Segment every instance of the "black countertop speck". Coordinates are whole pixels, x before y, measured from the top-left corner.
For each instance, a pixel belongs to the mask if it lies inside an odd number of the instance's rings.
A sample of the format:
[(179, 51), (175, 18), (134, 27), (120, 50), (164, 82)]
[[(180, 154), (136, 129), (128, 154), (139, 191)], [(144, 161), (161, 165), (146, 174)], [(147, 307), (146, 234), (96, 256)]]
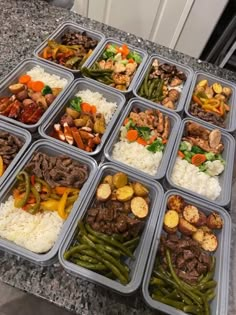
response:
[[(0, 0), (0, 19), (1, 23), (0, 34), (0, 78), (3, 79), (19, 62), (28, 57), (32, 57), (33, 50), (60, 24), (64, 21), (74, 21), (88, 28), (101, 31), (108, 37), (115, 37), (141, 48), (145, 49), (149, 54), (153, 53), (157, 53), (165, 57), (190, 66), (195, 70), (203, 70), (232, 81), (236, 82), (236, 73), (221, 69), (205, 62), (200, 62), (193, 58), (159, 45), (100, 23), (80, 16), (76, 14), (63, 9), (54, 7), (49, 5), (45, 2), (36, 0)], [(58, 264), (48, 267), (43, 267), (37, 266), (18, 257), (0, 251), (0, 280), (13, 286), (26, 291), (32, 294), (39, 296), (67, 309), (75, 311), (81, 315), (113, 315), (134, 314), (139, 315), (154, 314), (154, 312), (143, 303), (140, 292), (134, 296), (126, 297), (120, 296), (108, 290), (78, 278), (75, 278), (67, 274)], [(233, 238), (231, 260), (230, 278), (231, 282), (230, 287), (229, 315), (236, 315), (236, 295), (235, 291), (236, 285), (236, 253), (235, 249), (236, 235), (236, 222), (235, 211), (232, 211), (233, 221)]]

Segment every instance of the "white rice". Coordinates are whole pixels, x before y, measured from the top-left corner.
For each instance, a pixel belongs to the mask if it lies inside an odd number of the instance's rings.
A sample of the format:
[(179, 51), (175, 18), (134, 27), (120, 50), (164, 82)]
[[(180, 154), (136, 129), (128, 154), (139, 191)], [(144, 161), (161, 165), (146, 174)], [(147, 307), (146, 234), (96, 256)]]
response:
[(77, 96), (82, 98), (83, 102), (90, 103), (88, 104), (96, 106), (97, 110), (97, 112), (103, 114), (105, 118), (106, 124), (108, 124), (117, 108), (117, 104), (114, 102), (108, 102), (104, 96), (98, 92), (93, 92), (87, 89), (88, 90), (83, 90), (78, 92), (76, 95)]
[(190, 163), (185, 160), (180, 159), (182, 158), (177, 157), (172, 173), (171, 178), (174, 183), (179, 186), (190, 190), (206, 197), (214, 201), (221, 193), (221, 189), (218, 176), (212, 177), (205, 173), (199, 171), (199, 168)]
[(34, 67), (29, 71), (26, 73), (31, 77), (32, 81), (41, 81), (46, 85), (50, 86), (52, 88), (63, 88), (66, 86), (67, 82), (68, 81), (64, 78), (60, 78), (60, 76), (54, 74), (50, 74), (46, 72), (45, 72), (43, 68), (37, 65), (37, 66)]
[(113, 149), (112, 156), (115, 160), (117, 160), (137, 169), (138, 169), (151, 175), (155, 175), (162, 159), (163, 153), (159, 152), (154, 153), (149, 151), (142, 145), (136, 142), (132, 142), (130, 143), (126, 141), (121, 140), (115, 144)]
[(48, 211), (48, 212), (39, 213), (32, 215), (21, 209), (14, 207), (14, 200), (11, 195), (8, 200), (4, 203), (0, 204), (0, 237), (4, 238), (17, 244), (33, 252), (38, 253), (44, 253), (50, 250), (53, 246), (58, 236), (64, 221), (59, 216), (56, 211), (52, 212)]

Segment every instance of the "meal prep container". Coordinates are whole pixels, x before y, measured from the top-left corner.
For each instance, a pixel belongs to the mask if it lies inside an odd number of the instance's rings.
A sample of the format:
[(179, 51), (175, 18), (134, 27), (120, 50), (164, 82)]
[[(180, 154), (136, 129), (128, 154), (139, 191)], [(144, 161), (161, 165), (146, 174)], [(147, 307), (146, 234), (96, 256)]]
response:
[[(118, 122), (116, 125), (114, 130), (105, 147), (104, 152), (106, 159), (118, 165), (126, 168), (139, 174), (140, 178), (143, 176), (147, 176), (152, 179), (158, 180), (164, 177), (166, 172), (171, 155), (175, 142), (178, 131), (180, 126), (181, 120), (179, 116), (175, 113), (167, 111), (164, 107), (157, 106), (144, 101), (137, 98), (134, 98), (129, 101)], [(169, 117), (171, 125), (171, 130), (169, 139), (165, 149), (163, 153), (163, 156), (157, 171), (155, 175), (151, 175), (145, 172), (140, 170), (114, 159), (112, 156), (113, 147), (119, 140), (120, 134), (120, 130), (126, 117), (127, 117), (134, 107), (137, 107), (144, 111), (145, 110), (154, 109), (158, 110)]]
[[(113, 87), (111, 87), (114, 91), (119, 91), (124, 94), (127, 94), (133, 90), (136, 81), (140, 75), (145, 64), (148, 58), (148, 56), (147, 52), (141, 49), (127, 43), (128, 48), (132, 51), (138, 52), (142, 57), (142, 61), (134, 75), (128, 88), (126, 91), (119, 90)], [(83, 66), (90, 68), (102, 55), (104, 51), (104, 50), (108, 44), (116, 44), (121, 46), (124, 42), (114, 38), (107, 38), (105, 42), (104, 41), (98, 52), (94, 55), (92, 59), (91, 58), (87, 64)], [(108, 85), (101, 83), (102, 85), (107, 87)], [(89, 78), (89, 80), (94, 80), (93, 78)]]
[(170, 160), (169, 166), (167, 170), (166, 177), (168, 184), (173, 188), (179, 189), (186, 192), (196, 196), (207, 201), (223, 207), (228, 205), (230, 203), (231, 195), (232, 183), (234, 162), (235, 146), (235, 141), (233, 137), (229, 134), (221, 130), (222, 136), (222, 141), (224, 145), (224, 150), (222, 154), (223, 159), (226, 161), (225, 169), (222, 174), (219, 175), (219, 182), (222, 190), (220, 196), (216, 200), (212, 200), (199, 194), (187, 189), (181, 187), (173, 183), (171, 179), (171, 176), (177, 155), (178, 150), (185, 127), (188, 122), (192, 121), (198, 123), (204, 127), (211, 131), (216, 128), (215, 126), (207, 124), (201, 121), (196, 121), (195, 119), (185, 118), (182, 122), (178, 134), (176, 141), (175, 146), (172, 152), (172, 156)]
[(70, 69), (61, 65), (57, 64), (56, 63), (45, 59), (39, 56), (39, 55), (47, 45), (48, 40), (55, 40), (59, 42), (60, 42), (63, 35), (67, 32), (83, 32), (85, 31), (88, 36), (98, 41), (98, 45), (95, 48), (92, 53), (85, 62), (83, 66), (86, 66), (88, 63), (100, 48), (102, 44), (105, 40), (105, 36), (103, 33), (89, 29), (72, 22), (67, 21), (58, 26), (59, 27), (34, 50), (34, 56), (53, 65), (53, 64), (62, 69), (70, 71), (75, 75), (78, 75), (80, 72), (80, 70), (76, 70)]
[[(94, 156), (100, 153), (109, 135), (114, 127), (114, 125), (125, 103), (125, 98), (122, 94), (117, 91), (112, 90), (110, 87), (104, 87), (104, 85), (87, 79), (82, 78), (74, 81), (70, 88), (67, 92), (60, 100), (57, 104), (57, 106), (50, 114), (39, 130), (40, 135), (44, 138), (49, 139), (55, 143), (59, 143), (68, 148), (74, 150), (81, 152), (87, 155)], [(115, 112), (107, 126), (106, 130), (101, 139), (101, 142), (96, 148), (93, 152), (87, 152), (79, 148), (66, 143), (52, 137), (50, 135), (53, 129), (53, 125), (59, 121), (62, 116), (65, 112), (66, 105), (71, 98), (75, 96), (75, 94), (82, 90), (85, 90), (88, 89), (93, 92), (98, 92), (104, 96), (108, 102), (117, 102), (117, 108)]]
[[(235, 131), (236, 129), (236, 85), (232, 83), (231, 82), (205, 72), (200, 71), (196, 71), (193, 76), (192, 83), (190, 87), (188, 97), (186, 101), (185, 108), (185, 113), (186, 113), (188, 117), (194, 118), (196, 120), (201, 123), (202, 122), (219, 129), (224, 130), (231, 133)], [(226, 117), (227, 117), (225, 121), (225, 128), (220, 127), (201, 119), (196, 116), (193, 116), (190, 112), (190, 107), (193, 93), (196, 85), (203, 79), (207, 79), (209, 83), (209, 85), (211, 85), (216, 82), (219, 83), (224, 86), (229, 87), (232, 89), (232, 94), (229, 99), (230, 100), (226, 103), (230, 105), (230, 112), (228, 112)]]
[(145, 301), (150, 307), (170, 315), (185, 315), (186, 313), (168, 305), (152, 299), (149, 292), (149, 284), (153, 269), (159, 244), (160, 237), (162, 233), (162, 229), (168, 198), (172, 195), (176, 194), (181, 196), (189, 203), (200, 208), (207, 216), (214, 211), (220, 215), (224, 223), (222, 230), (214, 230), (217, 236), (219, 245), (214, 255), (216, 258), (216, 265), (214, 279), (218, 283), (216, 289), (216, 295), (214, 299), (211, 303), (212, 314), (219, 315), (228, 314), (228, 298), (230, 257), (231, 224), (231, 219), (228, 213), (222, 208), (200, 200), (185, 193), (175, 190), (170, 190), (165, 194), (158, 222), (148, 260), (145, 271), (142, 288), (142, 293)]
[(20, 128), (5, 122), (0, 121), (0, 131), (4, 131), (18, 137), (23, 143), (23, 145), (15, 157), (7, 168), (4, 172), (2, 176), (0, 178), (0, 192), (2, 188), (5, 182), (5, 181), (11, 173), (14, 168), (17, 164), (21, 157), (23, 155), (30, 144), (32, 140), (31, 134), (26, 130)]
[[(86, 197), (83, 207), (77, 214), (59, 250), (59, 260), (61, 264), (66, 270), (70, 274), (84, 278), (94, 283), (96, 283), (109, 288), (121, 294), (126, 295), (134, 293), (138, 288), (140, 286), (153, 235), (156, 226), (163, 197), (163, 190), (160, 184), (145, 178), (140, 179), (139, 175), (123, 168), (112, 164), (113, 163), (105, 163), (100, 167), (89, 193)], [(77, 230), (77, 222), (84, 217), (95, 196), (96, 190), (103, 177), (109, 174), (113, 174), (117, 172), (125, 172), (129, 177), (129, 179), (141, 182), (149, 189), (151, 197), (150, 213), (146, 223), (138, 246), (135, 251), (134, 255), (136, 259), (134, 260), (130, 259), (126, 259), (126, 263), (128, 264), (131, 270), (131, 281), (126, 285), (121, 285), (118, 281), (112, 280), (88, 269), (83, 268), (64, 259), (63, 254), (69, 247)]]
[(0, 97), (4, 96), (8, 96), (11, 94), (8, 88), (11, 85), (18, 82), (18, 78), (25, 73), (33, 68), (33, 67), (38, 66), (42, 67), (46, 72), (50, 74), (54, 74), (60, 76), (60, 78), (65, 78), (68, 82), (64, 89), (60, 93), (49, 107), (44, 113), (41, 117), (36, 124), (28, 125), (14, 119), (9, 118), (2, 115), (0, 115), (0, 119), (11, 123), (20, 127), (22, 127), (28, 130), (32, 133), (36, 132), (38, 127), (39, 127), (47, 116), (57, 104), (58, 101), (64, 93), (74, 78), (71, 73), (62, 69), (57, 68), (57, 66), (48, 64), (48, 63), (38, 60), (32, 58), (30, 59), (26, 59), (17, 66), (13, 70), (10, 74), (1, 81), (0, 86)]
[(179, 114), (181, 114), (184, 108), (185, 102), (188, 95), (189, 88), (191, 84), (194, 72), (189, 66), (181, 64), (169, 59), (166, 59), (156, 54), (152, 54), (149, 58), (139, 77), (134, 86), (134, 88), (133, 92), (135, 96), (142, 99), (149, 103), (157, 105), (157, 103), (150, 101), (145, 98), (138, 95), (138, 92), (144, 80), (146, 75), (149, 68), (152, 64), (155, 59), (156, 59), (161, 63), (159, 64), (167, 63), (171, 65), (176, 65), (177, 69), (183, 72), (184, 72), (187, 77), (187, 79), (183, 85), (183, 88), (181, 92), (180, 97), (176, 105), (176, 109), (172, 110), (167, 108), (160, 104), (158, 104), (167, 110), (173, 112), (173, 111)]
[(85, 197), (88, 192), (90, 186), (97, 171), (97, 164), (95, 160), (87, 156), (70, 151), (68, 148), (65, 153), (65, 148), (59, 144), (55, 145), (55, 144), (49, 141), (45, 140), (39, 140), (33, 144), (27, 151), (17, 166), (12, 173), (0, 194), (0, 203), (5, 202), (12, 193), (11, 192), (13, 187), (16, 182), (16, 176), (25, 166), (32, 158), (33, 152), (41, 152), (55, 156), (68, 154), (73, 160), (81, 162), (85, 164), (89, 167), (90, 171), (89, 177), (82, 188), (80, 192), (79, 197), (74, 204), (70, 214), (64, 223), (57, 239), (53, 247), (47, 253), (39, 254), (35, 253), (20, 246), (12, 242), (2, 238), (0, 238), (0, 249), (1, 249), (20, 256), (34, 263), (45, 266), (52, 264), (55, 260), (58, 249), (66, 233), (72, 222), (74, 217), (80, 212), (82, 203)]

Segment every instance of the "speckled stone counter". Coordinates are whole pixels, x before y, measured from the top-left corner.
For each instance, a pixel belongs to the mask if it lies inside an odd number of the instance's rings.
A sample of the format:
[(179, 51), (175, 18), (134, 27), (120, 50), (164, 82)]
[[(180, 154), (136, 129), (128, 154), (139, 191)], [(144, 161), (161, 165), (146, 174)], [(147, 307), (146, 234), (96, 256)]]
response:
[[(0, 35), (0, 78), (2, 79), (6, 75), (21, 61), (27, 57), (32, 56), (32, 52), (37, 46), (41, 42), (61, 23), (68, 20), (74, 21), (89, 28), (101, 31), (107, 36), (115, 37), (146, 50), (149, 54), (154, 52), (166, 57), (191, 66), (194, 70), (199, 69), (204, 70), (221, 77), (234, 81), (236, 80), (236, 74), (196, 60), (190, 57), (137, 37), (62, 9), (51, 6), (45, 2), (36, 0), (28, 0), (24, 1), (16, 0), (0, 0), (0, 18), (1, 22)], [(120, 314), (139, 315), (153, 314), (155, 313), (142, 302), (141, 294), (138, 292), (135, 296), (127, 297), (120, 296), (108, 290), (78, 278), (75, 278), (67, 274), (58, 264), (48, 267), (42, 267), (36, 266), (22, 259), (0, 251), (0, 280), (13, 286), (48, 300), (58, 305), (82, 315), (116, 315)], [(233, 199), (231, 213), (233, 218), (231, 263), (230, 276), (230, 288), (229, 315), (236, 315), (236, 309), (236, 232), (236, 195)]]

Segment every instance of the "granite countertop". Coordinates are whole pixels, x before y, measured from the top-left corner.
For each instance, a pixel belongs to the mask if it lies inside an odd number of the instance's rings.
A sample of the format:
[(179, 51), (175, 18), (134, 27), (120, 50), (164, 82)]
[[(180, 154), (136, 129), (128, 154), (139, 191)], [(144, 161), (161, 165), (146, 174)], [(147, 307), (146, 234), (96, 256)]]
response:
[[(10, 72), (19, 62), (28, 57), (31, 57), (34, 49), (60, 24), (64, 21), (74, 21), (83, 26), (103, 32), (107, 36), (115, 37), (141, 48), (145, 49), (149, 54), (154, 52), (171, 59), (190, 66), (195, 70), (203, 70), (232, 81), (236, 81), (236, 73), (221, 69), (215, 66), (197, 60), (193, 58), (143, 39), (89, 19), (80, 16), (69, 11), (48, 5), (46, 2), (37, 0), (26, 1), (20, 0), (0, 0), (0, 19), (2, 23), (0, 30), (0, 80)], [(143, 303), (139, 291), (135, 296), (129, 297), (122, 297), (108, 290), (83, 280), (69, 275), (58, 264), (48, 267), (40, 267), (26, 261), (18, 257), (0, 251), (0, 280), (13, 286), (48, 300), (69, 310), (72, 310), (81, 315), (111, 315), (134, 314), (139, 315), (154, 314), (154, 312)], [(232, 203), (231, 211), (233, 222), (231, 252), (229, 315), (236, 315), (236, 249), (236, 195)]]

